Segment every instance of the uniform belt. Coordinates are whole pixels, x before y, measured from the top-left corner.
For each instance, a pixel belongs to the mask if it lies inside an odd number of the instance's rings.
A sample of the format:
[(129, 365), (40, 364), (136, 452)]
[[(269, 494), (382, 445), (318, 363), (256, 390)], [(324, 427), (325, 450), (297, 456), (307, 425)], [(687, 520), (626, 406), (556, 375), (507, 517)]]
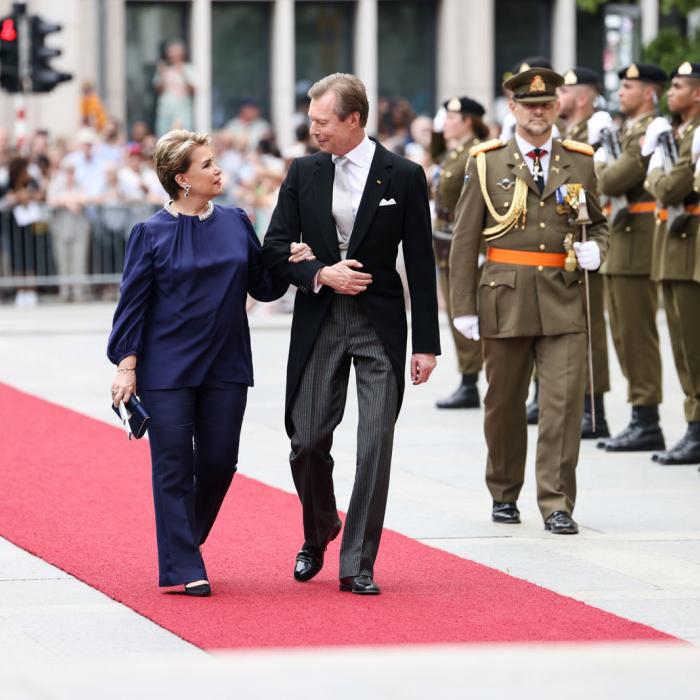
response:
[(435, 211), (436, 217), (449, 223), (453, 222), (454, 216), (452, 211), (446, 208), (437, 206)]
[(521, 265), (539, 267), (537, 266), (564, 268), (566, 258), (566, 254), (562, 253), (544, 253), (488, 247), (487, 252), (487, 259), (493, 262), (507, 264)]
[[(700, 205), (686, 205), (683, 209), (685, 213), (691, 216), (700, 216)], [(660, 221), (667, 221), (669, 216), (668, 209), (659, 209), (656, 211), (657, 215), (657, 219)]]
[[(654, 213), (656, 210), (656, 204), (653, 200), (648, 202), (641, 202), (630, 204), (626, 207), (629, 214), (635, 214)], [(610, 216), (612, 212), (612, 208), (610, 204), (608, 204), (603, 208), (603, 212), (606, 216)]]

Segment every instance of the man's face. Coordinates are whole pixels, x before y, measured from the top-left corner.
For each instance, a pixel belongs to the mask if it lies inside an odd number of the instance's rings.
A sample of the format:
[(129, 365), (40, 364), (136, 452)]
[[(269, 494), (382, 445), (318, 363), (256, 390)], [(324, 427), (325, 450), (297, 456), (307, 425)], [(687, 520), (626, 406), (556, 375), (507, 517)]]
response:
[(555, 122), (560, 110), (560, 104), (558, 99), (548, 102), (526, 103), (511, 101), (509, 106), (516, 120), (517, 127), (526, 135), (539, 137), (551, 131), (552, 126)]
[(316, 140), (321, 151), (337, 155), (343, 155), (353, 148), (357, 140), (358, 132), (361, 128), (359, 122), (359, 113), (355, 112), (347, 116), (345, 120), (340, 120), (335, 111), (336, 94), (330, 90), (319, 97), (311, 100), (308, 113), (310, 121), (310, 133)]
[(645, 100), (645, 91), (648, 86), (640, 80), (625, 80), (621, 82), (618, 94), (621, 111), (627, 115), (634, 115), (638, 112)]
[(696, 105), (700, 100), (700, 81), (687, 78), (676, 77), (672, 80), (667, 94), (668, 100), (668, 105), (671, 112), (678, 113), (684, 112)]

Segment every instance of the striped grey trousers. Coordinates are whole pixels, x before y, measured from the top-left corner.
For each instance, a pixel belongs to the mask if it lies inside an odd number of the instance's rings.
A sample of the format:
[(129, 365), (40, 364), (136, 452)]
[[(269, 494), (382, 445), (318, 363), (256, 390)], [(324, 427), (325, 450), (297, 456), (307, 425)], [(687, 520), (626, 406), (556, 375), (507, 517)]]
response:
[(333, 301), (305, 368), (291, 412), (294, 430), (291, 441), (290, 464), (295, 485), (302, 504), (305, 544), (322, 547), (338, 518), (332, 476), (334, 461), (330, 453), (335, 429), (341, 421), (344, 413), (351, 361), (355, 368), (358, 402), (357, 458), (355, 480), (344, 528), (340, 554), (340, 577), (372, 574), (381, 536), (387, 500), (398, 396), (397, 382), (388, 357), (376, 332), (360, 310), (355, 297), (337, 294)]

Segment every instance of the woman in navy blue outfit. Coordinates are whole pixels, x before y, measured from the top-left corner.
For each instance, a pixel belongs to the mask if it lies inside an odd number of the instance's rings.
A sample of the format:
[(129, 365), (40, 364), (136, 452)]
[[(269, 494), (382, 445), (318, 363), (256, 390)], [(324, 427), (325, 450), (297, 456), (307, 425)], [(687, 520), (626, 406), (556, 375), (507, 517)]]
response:
[[(211, 528), (236, 470), (240, 434), (248, 387), (253, 385), (250, 339), (245, 305), (248, 293), (262, 302), (278, 299), (285, 293), (288, 284), (274, 280), (263, 268), (260, 257), (260, 243), (244, 211), (212, 204), (211, 199), (222, 192), (221, 171), (216, 165), (207, 135), (178, 130), (165, 134), (157, 144), (154, 157), (159, 178), (172, 200), (145, 222), (135, 226), (128, 241), (119, 303), (115, 312), (107, 355), (118, 368), (112, 387), (113, 402), (126, 401), (137, 391), (151, 418), (149, 429), (158, 550), (160, 586), (183, 586), (187, 595), (207, 596), (211, 591), (200, 548)], [(314, 257), (307, 246), (294, 246), (290, 259), (295, 262)]]

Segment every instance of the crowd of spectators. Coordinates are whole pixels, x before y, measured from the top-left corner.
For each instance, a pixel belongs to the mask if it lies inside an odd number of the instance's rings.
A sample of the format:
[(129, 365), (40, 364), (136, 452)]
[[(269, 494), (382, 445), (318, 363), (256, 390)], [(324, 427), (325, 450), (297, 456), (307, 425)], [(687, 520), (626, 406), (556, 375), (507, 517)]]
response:
[[(41, 290), (58, 293), (63, 300), (81, 300), (88, 296), (116, 294), (116, 281), (121, 271), (125, 242), (134, 223), (147, 217), (168, 199), (155, 173), (152, 156), (157, 138), (145, 122), (134, 122), (127, 134), (118, 121), (108, 116), (90, 83), (83, 86), (81, 112), (84, 125), (72, 138), (40, 129), (18, 144), (0, 129), (0, 281), (12, 278), (17, 284), (0, 287), (0, 294), (6, 299), (14, 295), (19, 306), (37, 303), (37, 289), (32, 286), (32, 277), (52, 275), (58, 284)], [(224, 128), (211, 134), (218, 162), (223, 171), (225, 184), (221, 202), (244, 208), (263, 237), (289, 164), (295, 158), (315, 151), (302, 104), (299, 110), (294, 143), (280, 152), (273, 131), (257, 105), (247, 101)], [(414, 114), (407, 99), (380, 99), (378, 139), (388, 148), (423, 165), (430, 182), (432, 164), (430, 159), (431, 117)]]

